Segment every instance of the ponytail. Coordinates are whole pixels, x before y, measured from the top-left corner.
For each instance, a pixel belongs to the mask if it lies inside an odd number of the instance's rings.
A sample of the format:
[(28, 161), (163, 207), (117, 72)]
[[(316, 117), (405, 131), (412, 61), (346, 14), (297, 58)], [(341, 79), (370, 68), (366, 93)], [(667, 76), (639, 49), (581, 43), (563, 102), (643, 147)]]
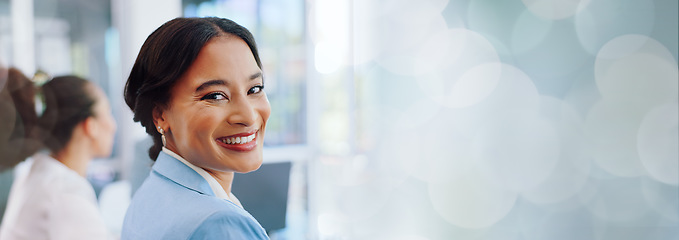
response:
[[(55, 153), (61, 151), (70, 140), (74, 129), (81, 122), (94, 115), (94, 107), (96, 100), (91, 91), (93, 85), (87, 80), (74, 76), (68, 76), (56, 77), (38, 88), (34, 83), (17, 69), (11, 68), (4, 74), (0, 75), (0, 83), (5, 82), (0, 92), (0, 171), (13, 166), (45, 147)], [(44, 101), (44, 110), (39, 117), (36, 109), (36, 96), (40, 96)]]
[(35, 108), (35, 98), (37, 89), (31, 80), (14, 67), (8, 70), (0, 69), (0, 88), (0, 171), (12, 167), (40, 149), (41, 145), (33, 136), (38, 121), (38, 117)]

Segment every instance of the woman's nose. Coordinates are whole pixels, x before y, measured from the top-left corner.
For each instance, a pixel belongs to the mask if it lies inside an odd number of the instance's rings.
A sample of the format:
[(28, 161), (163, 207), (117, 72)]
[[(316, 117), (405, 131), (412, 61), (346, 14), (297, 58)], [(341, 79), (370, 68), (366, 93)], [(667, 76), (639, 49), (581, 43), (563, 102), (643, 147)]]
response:
[(251, 126), (255, 122), (257, 117), (257, 113), (252, 104), (248, 101), (246, 97), (240, 97), (232, 100), (230, 105), (228, 103), (229, 113), (227, 117), (227, 122), (232, 125)]

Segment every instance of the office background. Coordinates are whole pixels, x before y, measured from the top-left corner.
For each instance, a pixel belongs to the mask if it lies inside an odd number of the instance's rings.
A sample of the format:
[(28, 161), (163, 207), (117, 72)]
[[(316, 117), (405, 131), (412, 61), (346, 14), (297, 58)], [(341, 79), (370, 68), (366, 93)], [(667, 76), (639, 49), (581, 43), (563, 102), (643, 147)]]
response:
[[(148, 34), (167, 20), (180, 16), (217, 16), (230, 18), (252, 30), (259, 44), (272, 111), (265, 141), (265, 166), (285, 165), (285, 225), (269, 231), (272, 239), (638, 239), (679, 239), (679, 147), (678, 0), (367, 0), (363, 1), (279, 0), (0, 0), (0, 60), (3, 66), (17, 66), (29, 75), (39, 69), (53, 75), (73, 73), (95, 81), (108, 93), (119, 128), (112, 157), (96, 160), (91, 166), (88, 178), (96, 188), (102, 209), (111, 230), (117, 233), (129, 197), (150, 166), (145, 154), (148, 139), (122, 101), (122, 89), (139, 48)], [(11, 169), (0, 174), (0, 206), (4, 203), (12, 178)]]

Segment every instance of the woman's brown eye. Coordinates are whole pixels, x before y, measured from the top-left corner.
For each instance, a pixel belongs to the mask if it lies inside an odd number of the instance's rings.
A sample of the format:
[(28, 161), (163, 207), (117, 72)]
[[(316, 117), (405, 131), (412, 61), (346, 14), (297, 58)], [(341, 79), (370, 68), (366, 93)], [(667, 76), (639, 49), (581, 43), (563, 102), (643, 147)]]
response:
[(201, 100), (225, 100), (227, 99), (225, 95), (222, 93), (209, 93), (201, 98)]
[(251, 94), (255, 94), (261, 92), (264, 88), (264, 86), (263, 85), (260, 85), (253, 87), (248, 91), (248, 95)]

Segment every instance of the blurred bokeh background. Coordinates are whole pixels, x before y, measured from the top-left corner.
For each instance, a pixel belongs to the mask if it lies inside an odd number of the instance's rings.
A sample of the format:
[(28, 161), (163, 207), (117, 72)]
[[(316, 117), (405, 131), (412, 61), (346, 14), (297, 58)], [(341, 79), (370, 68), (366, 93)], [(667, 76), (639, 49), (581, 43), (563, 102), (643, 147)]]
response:
[[(272, 112), (265, 140), (265, 167), (288, 163), (277, 175), (283, 183), (284, 225), (268, 229), (272, 239), (392, 239), (407, 240), (462, 239), (679, 239), (679, 147), (678, 0), (665, 0), (287, 0), (0, 0), (0, 59), (3, 67), (16, 66), (30, 76), (39, 69), (51, 75), (76, 74), (95, 81), (108, 93), (119, 127), (113, 156), (93, 162), (88, 178), (96, 188), (104, 216), (112, 232), (119, 232), (127, 201), (148, 172), (151, 163), (146, 156), (149, 140), (122, 100), (122, 89), (141, 44), (152, 30), (174, 17), (218, 16), (232, 19), (250, 29), (258, 40)], [(0, 174), (0, 214), (13, 177), (11, 169)]]

